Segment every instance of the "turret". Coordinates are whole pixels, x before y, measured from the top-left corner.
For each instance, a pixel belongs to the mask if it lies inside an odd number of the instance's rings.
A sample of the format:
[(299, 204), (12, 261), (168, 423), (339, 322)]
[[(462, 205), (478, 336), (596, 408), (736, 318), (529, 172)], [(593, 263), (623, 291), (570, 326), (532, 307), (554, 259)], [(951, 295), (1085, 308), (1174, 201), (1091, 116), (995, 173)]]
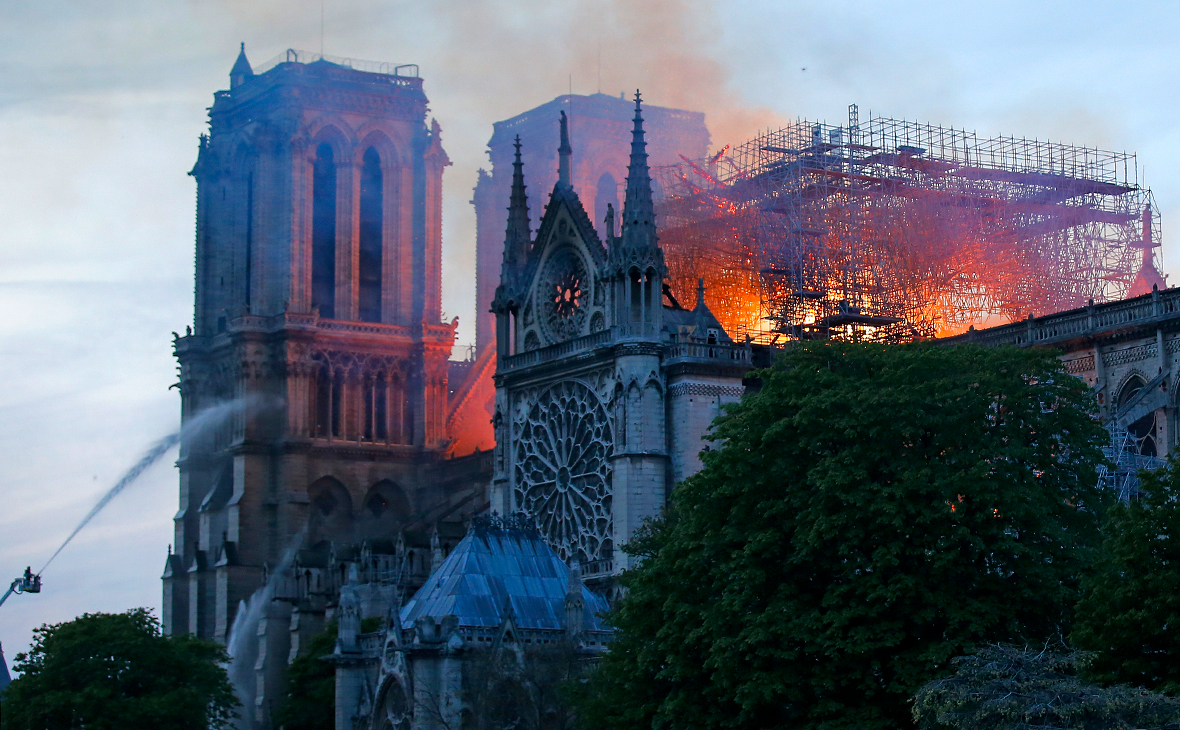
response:
[(244, 83), (248, 79), (254, 76), (252, 68), (246, 56), (244, 49), (244, 42), (242, 42), (240, 48), (240, 52), (230, 72), (230, 88), (234, 89)]

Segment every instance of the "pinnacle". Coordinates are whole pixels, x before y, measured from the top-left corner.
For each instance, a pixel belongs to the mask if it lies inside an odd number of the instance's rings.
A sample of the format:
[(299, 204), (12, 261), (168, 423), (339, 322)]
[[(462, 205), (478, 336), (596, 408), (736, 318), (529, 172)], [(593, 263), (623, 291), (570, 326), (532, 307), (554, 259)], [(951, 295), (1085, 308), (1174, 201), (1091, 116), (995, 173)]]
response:
[(523, 164), (521, 156), (521, 144), (519, 134), (514, 141), (515, 152), (512, 182), (504, 251), (504, 261), (519, 264), (524, 263), (531, 237), (530, 224), (526, 190), (523, 173)]
[(628, 170), (626, 194), (623, 213), (623, 246), (628, 247), (644, 248), (656, 246), (656, 236), (654, 223), (654, 209), (644, 134), (640, 92), (637, 89), (635, 97), (635, 112), (630, 159)]

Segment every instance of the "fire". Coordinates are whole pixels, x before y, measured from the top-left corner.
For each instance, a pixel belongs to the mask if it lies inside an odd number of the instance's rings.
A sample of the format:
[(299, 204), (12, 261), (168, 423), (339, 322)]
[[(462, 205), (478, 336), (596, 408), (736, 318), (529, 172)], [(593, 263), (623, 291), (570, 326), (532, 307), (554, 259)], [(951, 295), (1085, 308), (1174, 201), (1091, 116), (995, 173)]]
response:
[(984, 326), (1124, 296), (1137, 270), (1160, 240), (1149, 192), (1117, 176), (1128, 155), (1007, 138), (979, 141), (972, 133), (875, 118), (862, 130), (852, 109), (848, 128), (800, 123), (701, 160), (689, 160), (658, 171), (666, 195), (657, 208), (672, 289), (683, 299), (703, 276), (708, 306), (732, 335), (761, 339), (831, 337), (895, 341), (958, 334), (973, 326)]

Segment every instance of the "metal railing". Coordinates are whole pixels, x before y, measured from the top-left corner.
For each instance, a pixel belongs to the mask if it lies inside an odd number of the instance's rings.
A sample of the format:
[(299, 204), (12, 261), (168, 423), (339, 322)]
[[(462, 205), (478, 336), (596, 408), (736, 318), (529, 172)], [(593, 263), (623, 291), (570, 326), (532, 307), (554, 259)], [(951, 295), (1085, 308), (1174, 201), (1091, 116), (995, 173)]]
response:
[(1022, 346), (1054, 344), (1100, 331), (1152, 324), (1160, 320), (1180, 316), (1180, 288), (1171, 288), (1134, 298), (1102, 304), (1092, 304), (1086, 307), (981, 330), (974, 330), (943, 340), (949, 343), (971, 343), (996, 346), (1006, 344)]
[(710, 344), (709, 343), (676, 343), (670, 346), (667, 353), (667, 359), (672, 360), (684, 358), (731, 361), (736, 363), (749, 364), (751, 360), (751, 349), (744, 345), (722, 343)]
[(358, 71), (383, 75), (410, 80), (420, 81), (418, 64), (401, 64), (333, 56), (296, 49), (288, 49), (282, 53), (254, 68), (255, 75), (260, 75), (284, 63), (293, 63), (308, 64), (321, 60)]

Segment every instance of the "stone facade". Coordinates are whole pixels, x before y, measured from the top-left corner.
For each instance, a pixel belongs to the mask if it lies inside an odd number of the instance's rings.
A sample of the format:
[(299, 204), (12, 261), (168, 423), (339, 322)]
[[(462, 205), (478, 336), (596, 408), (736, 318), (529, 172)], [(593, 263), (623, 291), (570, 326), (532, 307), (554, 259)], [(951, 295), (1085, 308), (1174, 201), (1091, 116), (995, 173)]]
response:
[(947, 338), (942, 342), (1045, 347), (1062, 350), (1061, 357), (1067, 371), (1086, 381), (1094, 390), (1101, 419), (1113, 435), (1108, 451), (1117, 468), (1106, 477), (1110, 486), (1118, 488), (1123, 497), (1134, 490), (1136, 468), (1155, 468), (1180, 442), (1180, 426), (1177, 422), (1177, 409), (1180, 404), (1180, 374), (1172, 367), (1180, 350), (1180, 289), (1156, 287), (1141, 296), (1057, 313)]
[[(417, 74), (372, 72), (295, 52), (255, 74), (242, 51), (231, 73), (230, 90), (217, 92), (192, 174), (198, 184), (194, 324), (175, 340), (184, 425), (191, 426), (211, 409), (237, 403), (233, 417), (213, 428), (184, 433), (180, 457), (180, 507), (163, 578), (163, 624), (169, 634), (188, 632), (230, 644), (245, 728), (268, 728), (283, 699), (286, 668), (328, 620), (339, 618), (337, 727), (444, 727), (481, 702), (478, 675), (521, 685), (524, 667), (537, 659), (534, 642), (576, 661), (591, 660), (607, 637), (592, 617), (607, 604), (580, 581), (607, 595), (626, 560), (613, 548), (663, 507), (673, 482), (698, 470), (702, 438), (722, 404), (740, 399), (752, 349), (729, 338), (699, 296), (695, 310), (682, 309), (666, 291), (664, 262), (657, 242), (643, 126), (636, 101), (624, 208), (609, 202), (600, 237), (575, 192), (567, 127), (561, 126), (558, 178), (534, 240), (530, 228), (519, 147), (513, 168), (512, 208), (493, 307), (500, 337), (470, 362), (449, 361), (456, 323), (440, 321), (441, 175), (448, 163), (437, 122), (427, 123), (425, 94)], [(493, 623), (476, 625), (440, 606), (402, 621), (397, 609), (408, 594), (421, 606), (446, 560), (481, 534), (468, 528), (474, 515), (528, 513), (511, 530), (530, 532), (536, 554), (547, 543), (567, 606), (560, 622), (529, 624), (520, 607), (495, 606)], [(618, 162), (626, 152), (595, 148), (582, 159), (583, 177)], [(432, 721), (398, 719), (398, 707), (419, 707), (429, 698), (447, 698)], [(361, 618), (398, 620), (377, 638), (358, 633)], [(708, 142), (701, 115), (691, 116), (701, 136), (699, 153)]]
[[(477, 348), (480, 352), (495, 345), (495, 322), (490, 310), (499, 281), (507, 214), (503, 203), (509, 198), (513, 171), (514, 139), (519, 136), (522, 146), (522, 160), (534, 190), (550, 190), (558, 178), (558, 155), (552, 141), (557, 138), (559, 112), (567, 112), (570, 132), (579, 141), (570, 158), (570, 184), (581, 200), (586, 202), (592, 225), (604, 239), (604, 220), (608, 203), (619, 211), (628, 162), (633, 106), (622, 98), (599, 93), (591, 95), (565, 95), (494, 125), (488, 148), (491, 170), (480, 170), (472, 201), (477, 216)], [(695, 160), (706, 156), (710, 138), (703, 113), (656, 106), (645, 106), (645, 125), (652, 137), (647, 150), (651, 166), (681, 164), (680, 154)]]
[[(243, 51), (231, 74), (230, 90), (217, 92), (192, 174), (197, 184), (195, 324), (175, 341), (184, 424), (211, 407), (237, 400), (245, 409), (221, 427), (185, 438), (180, 454), (180, 508), (175, 518), (175, 542), (164, 572), (164, 630), (227, 641), (242, 601), (249, 601), (270, 576), (274, 593), (257, 617), (257, 683), (245, 721), (261, 725), (280, 697), (287, 660), (333, 611), (343, 579), (339, 571), (362, 550), (406, 544), (401, 557), (429, 552), (431, 535), (457, 543), (468, 515), (485, 509), (490, 453), (454, 460), (449, 425), (458, 419), (447, 377), (456, 322), (440, 322), (442, 172), (449, 163), (437, 121), (428, 123), (423, 81), (414, 74), (366, 72), (321, 59), (307, 62), (295, 53), (263, 73), (254, 74)], [(406, 574), (420, 586), (430, 569), (421, 562)]]
[(643, 122), (636, 99), (621, 234), (614, 234), (614, 204), (608, 206), (601, 239), (586, 213), (572, 183), (570, 143), (565, 116), (561, 114), (558, 175), (534, 238), (530, 229), (521, 144), (517, 141), (500, 283), (491, 307), (496, 315), (496, 454), (490, 502), (502, 515), (521, 511), (534, 517), (546, 539), (564, 559), (580, 561), (587, 580), (604, 582), (627, 566), (627, 557), (614, 547), (627, 540), (642, 523), (660, 512), (675, 481), (697, 470), (705, 432), (721, 404), (741, 398), (743, 374), (750, 369), (750, 347), (732, 342), (699, 297), (697, 308), (691, 311), (664, 302), (666, 269), (657, 240)]

